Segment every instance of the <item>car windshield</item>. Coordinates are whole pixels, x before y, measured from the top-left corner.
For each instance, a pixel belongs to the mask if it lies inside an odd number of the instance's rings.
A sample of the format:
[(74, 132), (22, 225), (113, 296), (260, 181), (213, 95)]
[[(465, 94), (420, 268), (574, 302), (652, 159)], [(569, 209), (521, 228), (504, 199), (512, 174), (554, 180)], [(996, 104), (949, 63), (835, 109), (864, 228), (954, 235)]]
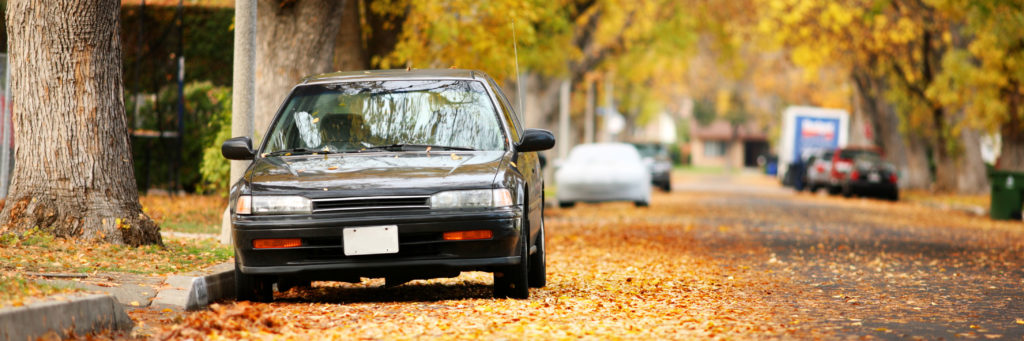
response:
[(844, 150), (840, 152), (839, 158), (842, 159), (864, 161), (875, 161), (880, 160), (880, 156), (877, 152), (869, 150)]
[(274, 124), (263, 151), (269, 153), (292, 151), (327, 152), (350, 152), (378, 148), (409, 146), (422, 146), (450, 147), (454, 149), (492, 151), (505, 150), (504, 136), (488, 93), (480, 82), (460, 80), (418, 80), (414, 81), (363, 81), (299, 86), (292, 94)]
[(657, 144), (638, 143), (634, 145), (642, 157), (646, 157), (655, 158), (663, 155), (665, 151), (661, 145)]
[(627, 163), (640, 163), (640, 157), (636, 148), (628, 145), (611, 145), (607, 146), (579, 146), (573, 149), (570, 154), (568, 159), (570, 163), (592, 165)]

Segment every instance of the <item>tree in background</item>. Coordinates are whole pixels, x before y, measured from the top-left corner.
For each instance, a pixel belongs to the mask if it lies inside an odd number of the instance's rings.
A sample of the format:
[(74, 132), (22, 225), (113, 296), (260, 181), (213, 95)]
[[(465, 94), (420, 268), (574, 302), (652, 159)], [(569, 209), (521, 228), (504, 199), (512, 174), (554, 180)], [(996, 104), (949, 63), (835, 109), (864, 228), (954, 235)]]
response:
[(6, 17), (11, 71), (11, 91), (16, 101), (12, 107), (16, 145), (15, 156), (18, 165), (13, 174), (11, 191), (0, 215), (0, 231), (8, 234), (38, 227), (59, 236), (133, 245), (162, 244), (158, 226), (142, 212), (134, 177), (123, 98), (120, 37), (118, 31), (119, 3), (109, 1), (43, 2), (16, 0), (8, 2)]

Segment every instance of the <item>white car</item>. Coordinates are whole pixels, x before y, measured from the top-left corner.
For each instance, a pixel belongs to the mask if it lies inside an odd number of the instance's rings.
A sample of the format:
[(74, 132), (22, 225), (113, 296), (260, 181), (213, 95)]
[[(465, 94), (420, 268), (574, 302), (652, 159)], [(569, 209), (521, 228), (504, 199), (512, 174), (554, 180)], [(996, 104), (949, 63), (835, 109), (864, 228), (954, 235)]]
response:
[(557, 184), (556, 199), (561, 207), (571, 207), (577, 202), (633, 201), (636, 206), (648, 206), (651, 194), (651, 182), (650, 173), (643, 162), (636, 148), (632, 145), (620, 143), (598, 143), (579, 145), (573, 148), (565, 162), (560, 165), (555, 175)]

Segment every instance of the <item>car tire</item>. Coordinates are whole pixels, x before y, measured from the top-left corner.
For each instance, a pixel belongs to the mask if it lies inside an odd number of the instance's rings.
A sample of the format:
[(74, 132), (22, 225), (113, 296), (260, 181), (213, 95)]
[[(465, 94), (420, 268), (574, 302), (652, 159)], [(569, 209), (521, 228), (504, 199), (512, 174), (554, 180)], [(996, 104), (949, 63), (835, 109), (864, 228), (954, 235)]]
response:
[(290, 290), (292, 288), (303, 288), (303, 289), (311, 287), (311, 281), (308, 279), (286, 278), (280, 278), (277, 283), (278, 291), (283, 292)]
[(841, 190), (841, 188), (837, 186), (831, 186), (831, 185), (826, 187), (828, 195), (835, 195), (840, 194)]
[(843, 197), (847, 198), (851, 198), (854, 194), (852, 190), (849, 185), (843, 185), (841, 188), (841, 193)]
[(889, 193), (889, 194), (886, 199), (887, 199), (894, 202), (899, 201), (899, 191), (895, 189)]
[(670, 182), (666, 182), (661, 185), (661, 190), (663, 190), (665, 192), (671, 192), (671, 184)]
[(647, 201), (635, 201), (634, 203), (635, 207), (649, 207), (649, 202)]
[(542, 220), (540, 231), (535, 244), (537, 251), (529, 257), (529, 264), (528, 269), (529, 277), (529, 287), (536, 288), (541, 288), (546, 286), (546, 265), (545, 242), (545, 228)]
[(270, 280), (261, 276), (248, 275), (241, 272), (239, 263), (236, 257), (234, 273), (236, 301), (269, 302), (273, 300), (273, 282)]
[(524, 212), (523, 223), (522, 227), (523, 233), (520, 237), (520, 263), (514, 265), (498, 267), (493, 273), (493, 296), (496, 298), (504, 298), (525, 299), (529, 298), (529, 252), (528, 233), (529, 227), (527, 219), (528, 212)]
[(562, 208), (571, 208), (575, 206), (575, 202), (559, 202), (559, 207)]

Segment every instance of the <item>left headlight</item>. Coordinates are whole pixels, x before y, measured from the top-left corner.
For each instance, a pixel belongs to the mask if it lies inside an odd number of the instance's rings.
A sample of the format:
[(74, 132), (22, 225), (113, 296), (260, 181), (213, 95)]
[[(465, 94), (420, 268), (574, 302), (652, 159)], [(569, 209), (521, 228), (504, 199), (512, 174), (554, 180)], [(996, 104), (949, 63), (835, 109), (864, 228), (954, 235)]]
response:
[(246, 213), (242, 205), (249, 203), (251, 206), (250, 213), (260, 215), (285, 214), (299, 214), (304, 213), (308, 214), (312, 212), (312, 203), (310, 199), (299, 196), (241, 196), (238, 200), (236, 212), (242, 215)]
[(464, 208), (487, 207), (499, 207), (512, 206), (513, 202), (511, 194), (508, 189), (486, 189), (482, 190), (465, 190), (440, 192), (435, 194), (430, 197), (430, 204), (431, 208)]

